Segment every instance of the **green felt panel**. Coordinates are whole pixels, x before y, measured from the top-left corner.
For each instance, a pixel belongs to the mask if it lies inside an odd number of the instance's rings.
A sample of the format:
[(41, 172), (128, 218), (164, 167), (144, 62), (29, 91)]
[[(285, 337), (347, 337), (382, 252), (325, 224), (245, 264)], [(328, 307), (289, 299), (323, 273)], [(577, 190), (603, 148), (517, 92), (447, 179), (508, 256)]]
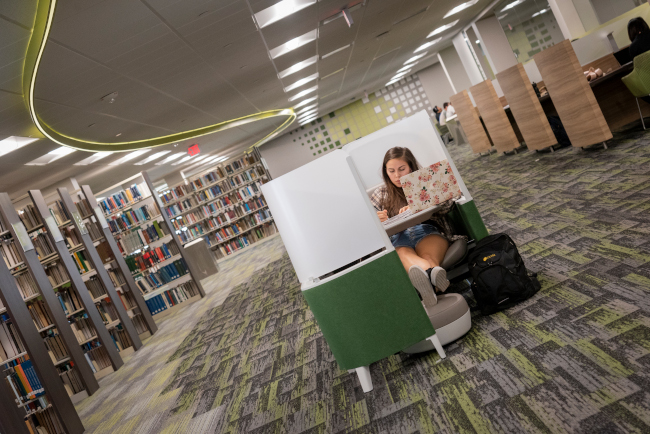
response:
[(435, 331), (395, 250), (361, 267), (314, 288), (302, 292), (328, 344), (340, 367), (345, 370), (365, 366), (389, 356), (433, 335)]
[(469, 236), (469, 238), (477, 241), (489, 235), (484, 223), (473, 200), (461, 205), (458, 204), (449, 214), (450, 218), (456, 226), (459, 231), (464, 233)]

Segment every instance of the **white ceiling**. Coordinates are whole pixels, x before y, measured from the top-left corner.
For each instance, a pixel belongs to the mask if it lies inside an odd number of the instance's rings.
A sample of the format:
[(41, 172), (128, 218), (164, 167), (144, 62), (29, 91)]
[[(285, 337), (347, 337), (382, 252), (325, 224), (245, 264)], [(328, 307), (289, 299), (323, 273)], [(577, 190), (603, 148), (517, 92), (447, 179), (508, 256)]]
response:
[[(459, 24), (443, 34), (443, 41), (429, 49), (429, 55), (451, 44), (450, 39), (490, 2), (481, 0), (477, 4), (446, 19), (441, 18), (451, 9), (466, 0), (323, 0), (259, 30), (252, 15), (278, 2), (274, 0), (59, 0), (50, 38), (43, 57), (36, 85), (36, 108), (45, 122), (59, 131), (78, 138), (107, 142), (143, 139), (192, 129), (267, 110), (291, 107), (305, 98), (288, 102), (288, 98), (318, 83), (317, 96), (321, 115), (347, 104), (350, 100), (384, 86), (433, 29), (459, 18)], [(184, 166), (132, 165), (141, 158), (120, 166), (107, 166), (121, 155), (114, 154), (90, 166), (73, 166), (89, 154), (79, 150), (46, 166), (23, 165), (58, 147), (45, 138), (0, 158), (0, 189), (17, 198), (31, 188), (52, 189), (63, 179), (73, 177), (98, 191), (141, 170), (150, 170), (155, 180)], [(22, 65), (35, 12), (36, 0), (0, 0), (0, 140), (10, 136), (41, 136), (29, 119), (21, 94)], [(172, 146), (167, 145), (150, 152), (171, 149), (176, 152), (198, 142), (203, 153), (234, 155), (267, 135), (283, 121), (278, 118), (254, 123)], [(273, 60), (268, 53), (271, 49), (317, 28), (318, 39)], [(319, 62), (279, 80), (278, 72), (318, 54)], [(350, 28), (342, 17), (323, 25), (323, 21), (350, 7), (354, 23)], [(317, 72), (321, 78), (285, 93), (284, 88)], [(100, 99), (111, 92), (119, 92), (113, 105)], [(348, 44), (354, 45), (324, 59), (319, 57)], [(417, 64), (417, 70), (430, 65), (436, 56), (430, 56), (430, 60)]]

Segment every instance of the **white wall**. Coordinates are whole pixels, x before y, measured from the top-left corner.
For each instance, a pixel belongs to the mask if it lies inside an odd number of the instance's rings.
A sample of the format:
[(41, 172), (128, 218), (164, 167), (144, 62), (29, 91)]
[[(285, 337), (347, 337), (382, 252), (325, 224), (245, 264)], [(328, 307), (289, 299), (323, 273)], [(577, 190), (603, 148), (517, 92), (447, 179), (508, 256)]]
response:
[(435, 63), (429, 67), (418, 72), (418, 76), (430, 102), (432, 104), (442, 108), (442, 104), (449, 101), (450, 97), (456, 93), (449, 82), (441, 64), (439, 63)]
[(473, 27), (482, 45), (494, 74), (496, 74), (516, 65), (517, 61), (509, 42), (496, 16), (493, 15), (473, 23)]
[[(472, 50), (465, 40), (463, 33), (460, 33), (452, 39), (455, 51), (472, 86), (484, 81), (485, 79), (483, 76), (475, 58)], [(468, 89), (465, 87), (459, 90), (458, 86), (455, 86), (459, 92), (463, 89)], [(452, 75), (452, 80), (454, 80), (454, 75)]]
[(633, 0), (590, 0), (601, 24), (605, 23), (619, 16), (620, 15), (629, 11), (637, 6)]
[(301, 152), (297, 152), (293, 142), (294, 135), (285, 134), (273, 140), (259, 148), (262, 157), (266, 163), (272, 178), (276, 178), (297, 168), (313, 160), (309, 153)]
[(439, 52), (440, 58), (448, 72), (457, 93), (463, 90), (467, 90), (473, 85), (468, 75), (454, 46), (451, 46)]

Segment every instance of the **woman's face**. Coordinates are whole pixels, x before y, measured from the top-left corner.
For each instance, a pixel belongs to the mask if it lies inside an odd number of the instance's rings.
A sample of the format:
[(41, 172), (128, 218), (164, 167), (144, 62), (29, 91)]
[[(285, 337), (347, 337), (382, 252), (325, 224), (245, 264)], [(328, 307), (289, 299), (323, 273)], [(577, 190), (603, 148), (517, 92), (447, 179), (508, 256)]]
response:
[(387, 172), (390, 179), (394, 185), (400, 188), (402, 187), (400, 180), (400, 178), (407, 174), (411, 173), (411, 169), (406, 161), (402, 159), (392, 159), (387, 162), (386, 167)]

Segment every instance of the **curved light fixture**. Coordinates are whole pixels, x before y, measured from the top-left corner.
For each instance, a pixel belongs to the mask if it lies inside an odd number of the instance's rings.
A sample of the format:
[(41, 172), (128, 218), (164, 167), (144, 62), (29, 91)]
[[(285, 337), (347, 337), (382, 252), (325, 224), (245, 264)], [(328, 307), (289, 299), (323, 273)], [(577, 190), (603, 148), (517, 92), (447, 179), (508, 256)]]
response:
[(141, 140), (110, 143), (84, 140), (66, 135), (55, 130), (44, 122), (36, 112), (34, 102), (35, 84), (42, 56), (48, 40), (58, 0), (38, 0), (37, 9), (32, 33), (25, 58), (22, 81), (23, 94), (31, 119), (42, 134), (51, 140), (61, 145), (80, 150), (100, 152), (105, 151), (119, 152), (159, 146), (207, 135), (268, 118), (286, 116), (287, 118), (280, 126), (252, 146), (259, 146), (282, 132), (295, 120), (296, 116), (292, 108), (265, 111), (249, 115), (208, 126), (174, 134)]

